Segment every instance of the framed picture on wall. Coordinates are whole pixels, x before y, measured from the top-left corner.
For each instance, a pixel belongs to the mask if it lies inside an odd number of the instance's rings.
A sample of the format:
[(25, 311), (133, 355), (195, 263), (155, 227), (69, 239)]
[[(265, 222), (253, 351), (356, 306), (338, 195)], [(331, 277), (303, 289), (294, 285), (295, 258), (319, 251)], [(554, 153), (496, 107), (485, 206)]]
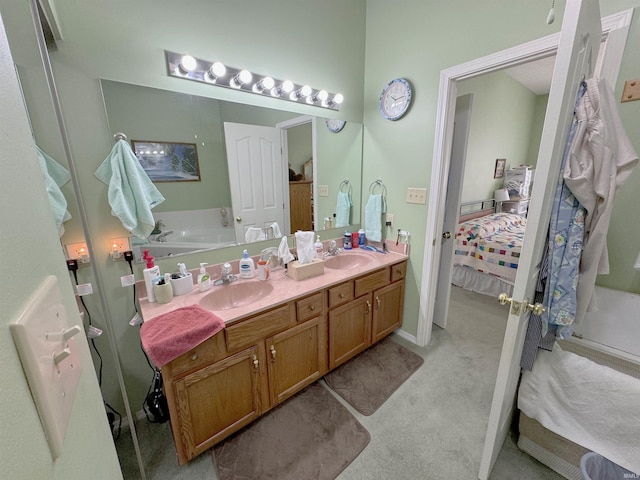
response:
[(506, 159), (496, 159), (495, 167), (494, 172), (494, 179), (503, 178), (506, 164)]
[(196, 143), (190, 143), (145, 141), (131, 140), (132, 148), (142, 167), (153, 182), (200, 181), (200, 176)]
[(311, 159), (304, 163), (303, 169), (304, 179), (305, 181), (313, 180), (313, 160)]

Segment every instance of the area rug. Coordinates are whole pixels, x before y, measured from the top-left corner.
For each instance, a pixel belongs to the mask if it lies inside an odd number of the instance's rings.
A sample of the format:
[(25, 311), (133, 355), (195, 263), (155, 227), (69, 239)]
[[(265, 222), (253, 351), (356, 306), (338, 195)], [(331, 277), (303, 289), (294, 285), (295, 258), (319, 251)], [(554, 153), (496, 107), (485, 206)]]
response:
[(387, 337), (326, 375), (324, 378), (329, 387), (339, 395), (358, 411), (364, 415), (368, 416), (374, 413), (424, 362), (423, 358)]
[(327, 389), (316, 382), (254, 422), (217, 445), (212, 450), (219, 480), (267, 480), (271, 479), (286, 480), (333, 480), (352, 462), (367, 445), (370, 439), (369, 433)]

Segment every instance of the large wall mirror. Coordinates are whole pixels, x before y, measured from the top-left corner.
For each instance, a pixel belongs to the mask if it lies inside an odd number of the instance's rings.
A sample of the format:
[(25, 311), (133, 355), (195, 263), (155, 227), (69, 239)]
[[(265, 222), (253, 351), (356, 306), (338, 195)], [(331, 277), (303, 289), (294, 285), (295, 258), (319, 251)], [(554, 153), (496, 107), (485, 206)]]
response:
[[(100, 80), (111, 134), (122, 132), (126, 134), (142, 164), (167, 200), (152, 210), (158, 226), (147, 240), (134, 239), (133, 244), (137, 255), (145, 247), (156, 258), (218, 248), (274, 238), (300, 230), (321, 230), (325, 228), (325, 219), (334, 217), (339, 189), (351, 191), (352, 204), (350, 225), (360, 224), (362, 141), (362, 125), (350, 122), (337, 134), (326, 128), (325, 120), (286, 111), (247, 105), (205, 97), (107, 80)], [(245, 139), (254, 134), (255, 127), (269, 127), (279, 144), (283, 155), (273, 161), (277, 167), (273, 176), (251, 170), (251, 162), (241, 156)], [(184, 149), (188, 150), (190, 172), (183, 172)]]

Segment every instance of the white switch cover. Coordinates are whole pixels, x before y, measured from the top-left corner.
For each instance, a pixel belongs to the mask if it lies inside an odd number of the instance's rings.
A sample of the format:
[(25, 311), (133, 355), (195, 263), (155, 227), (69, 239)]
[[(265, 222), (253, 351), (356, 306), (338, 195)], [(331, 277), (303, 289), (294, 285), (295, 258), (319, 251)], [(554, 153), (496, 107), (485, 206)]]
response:
[(69, 325), (67, 314), (61, 299), (57, 276), (49, 275), (32, 295), (16, 322), (9, 326), (35, 403), (54, 459), (61, 455), (64, 439), (81, 373), (82, 367), (73, 336), (83, 331), (79, 325)]
[(406, 199), (406, 203), (419, 204), (426, 204), (427, 188), (422, 188), (408, 187), (407, 190)]
[(328, 197), (329, 195), (329, 186), (327, 185), (318, 185), (318, 195), (324, 197)]

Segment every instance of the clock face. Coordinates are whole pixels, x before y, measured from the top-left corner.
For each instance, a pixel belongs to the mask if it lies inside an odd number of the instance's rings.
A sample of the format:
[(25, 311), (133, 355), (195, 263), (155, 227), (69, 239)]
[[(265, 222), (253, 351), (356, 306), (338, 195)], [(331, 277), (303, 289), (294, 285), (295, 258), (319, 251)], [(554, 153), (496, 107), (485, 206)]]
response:
[(337, 133), (341, 131), (344, 127), (347, 121), (335, 119), (326, 119), (326, 125), (329, 130), (334, 133)]
[(380, 97), (379, 106), (380, 112), (385, 119), (392, 120), (396, 120), (402, 117), (406, 112), (411, 104), (412, 94), (412, 89), (408, 81), (402, 78), (398, 78), (389, 82), (383, 89)]

